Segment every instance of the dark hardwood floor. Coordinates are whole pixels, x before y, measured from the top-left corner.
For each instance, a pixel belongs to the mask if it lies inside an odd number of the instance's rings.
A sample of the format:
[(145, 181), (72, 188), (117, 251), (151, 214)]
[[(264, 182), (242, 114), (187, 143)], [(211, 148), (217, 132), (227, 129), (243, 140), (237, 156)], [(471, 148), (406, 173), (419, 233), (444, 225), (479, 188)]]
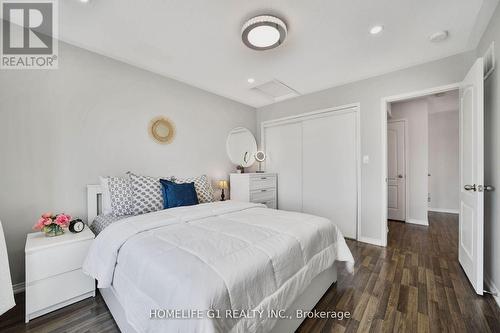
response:
[(100, 294), (96, 292), (96, 297), (87, 299), (50, 313), (32, 320), (28, 324), (24, 324), (25, 312), (24, 292), (16, 295), (16, 306), (12, 309), (0, 317), (0, 332), (5, 333), (12, 332), (63, 333), (90, 332), (95, 333), (116, 332), (120, 332)]
[[(500, 311), (491, 296), (480, 297), (475, 294), (459, 264), (457, 251), (458, 223), (457, 216), (452, 214), (429, 213), (430, 227), (425, 227), (390, 221), (389, 228), (388, 248), (383, 248), (354, 241), (347, 242), (356, 260), (354, 275), (349, 274), (340, 266), (338, 282), (330, 288), (315, 308), (321, 311), (350, 311), (352, 318), (343, 320), (323, 319), (306, 319), (298, 330), (299, 333), (349, 332), (500, 332)], [(33, 320), (28, 325), (24, 325), (24, 294), (17, 294), (16, 298), (18, 305), (13, 309), (0, 317), (0, 332), (119, 332), (100, 294), (94, 299), (89, 299)]]
[(329, 290), (315, 308), (321, 310), (351, 311), (352, 319), (339, 321), (327, 320), (306, 320), (299, 329), (299, 333), (328, 332), (491, 332), (500, 332), (500, 310), (491, 296), (478, 297), (474, 291), (458, 262), (458, 216), (453, 214), (429, 213), (429, 227), (389, 221), (388, 248), (383, 248), (352, 241), (348, 243), (356, 261), (354, 276), (349, 275), (342, 269), (337, 283)]

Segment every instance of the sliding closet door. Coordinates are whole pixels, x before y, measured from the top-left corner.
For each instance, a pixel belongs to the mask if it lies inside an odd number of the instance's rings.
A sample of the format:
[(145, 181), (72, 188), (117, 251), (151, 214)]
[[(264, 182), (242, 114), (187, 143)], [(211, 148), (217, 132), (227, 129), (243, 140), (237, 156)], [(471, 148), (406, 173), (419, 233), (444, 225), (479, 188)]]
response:
[(337, 224), (345, 237), (356, 239), (357, 232), (357, 130), (356, 113), (351, 110), (342, 110), (326, 116), (303, 121), (302, 131), (303, 157), (302, 183), (303, 189), (303, 212), (321, 216), (328, 218)]
[(266, 172), (276, 172), (278, 176), (278, 209), (294, 211), (302, 211), (301, 185), (302, 163), (302, 127), (300, 122), (298, 123), (291, 123), (264, 128), (264, 133), (265, 147), (267, 155), (266, 164)]

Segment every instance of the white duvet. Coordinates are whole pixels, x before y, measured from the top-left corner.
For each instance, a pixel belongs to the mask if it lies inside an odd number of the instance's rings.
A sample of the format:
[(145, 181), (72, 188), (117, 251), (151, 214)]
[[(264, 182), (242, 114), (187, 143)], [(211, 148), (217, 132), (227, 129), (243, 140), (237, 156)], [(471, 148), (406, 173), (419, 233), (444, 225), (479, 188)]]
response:
[[(354, 261), (341, 233), (334, 223), (324, 218), (305, 214), (268, 209), (259, 204), (226, 201), (171, 209), (124, 219), (114, 223), (101, 232), (95, 240), (83, 266), (84, 272), (97, 279), (99, 288), (112, 287), (125, 310), (128, 322), (139, 332), (269, 332), (277, 320), (266, 315), (271, 310), (286, 309), (305, 289), (312, 279), (328, 268), (336, 261), (345, 261), (351, 269)], [(152, 311), (173, 309), (184, 310), (182, 316), (193, 317), (189, 310), (206, 314), (197, 319), (150, 319)], [(226, 317), (226, 310), (244, 310), (256, 315), (249, 319), (240, 316), (236, 318)], [(209, 318), (205, 312), (210, 309), (219, 310), (210, 314), (220, 314), (220, 318)]]

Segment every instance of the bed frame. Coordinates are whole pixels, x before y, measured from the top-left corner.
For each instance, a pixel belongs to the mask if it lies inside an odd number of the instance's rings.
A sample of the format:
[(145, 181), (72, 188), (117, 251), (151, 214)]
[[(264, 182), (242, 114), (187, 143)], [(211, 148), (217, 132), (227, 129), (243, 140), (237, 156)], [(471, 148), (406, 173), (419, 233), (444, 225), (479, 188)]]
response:
[[(337, 280), (337, 272), (334, 265), (314, 278), (311, 283), (300, 296), (296, 298), (290, 307), (286, 311), (286, 315), (292, 315), (293, 319), (288, 319), (278, 320), (276, 324), (269, 333), (292, 333), (299, 327), (304, 319), (295, 319), (294, 315), (296, 310), (312, 310), (326, 292)], [(119, 300), (113, 287), (108, 288), (98, 288), (101, 294), (121, 332), (126, 333), (139, 333), (136, 329), (129, 324), (126, 318), (124, 309)], [(88, 220), (89, 226), (101, 210), (101, 198), (102, 190), (100, 185), (87, 185), (87, 204)]]

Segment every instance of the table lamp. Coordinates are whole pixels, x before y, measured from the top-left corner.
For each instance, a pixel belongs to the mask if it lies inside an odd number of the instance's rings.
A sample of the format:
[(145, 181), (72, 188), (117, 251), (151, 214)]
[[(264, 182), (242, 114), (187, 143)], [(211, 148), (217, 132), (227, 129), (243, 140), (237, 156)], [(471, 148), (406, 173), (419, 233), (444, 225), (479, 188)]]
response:
[(227, 180), (220, 180), (217, 182), (217, 186), (220, 190), (221, 188), (221, 201), (225, 201), (225, 195), (224, 190), (229, 188), (229, 184)]

